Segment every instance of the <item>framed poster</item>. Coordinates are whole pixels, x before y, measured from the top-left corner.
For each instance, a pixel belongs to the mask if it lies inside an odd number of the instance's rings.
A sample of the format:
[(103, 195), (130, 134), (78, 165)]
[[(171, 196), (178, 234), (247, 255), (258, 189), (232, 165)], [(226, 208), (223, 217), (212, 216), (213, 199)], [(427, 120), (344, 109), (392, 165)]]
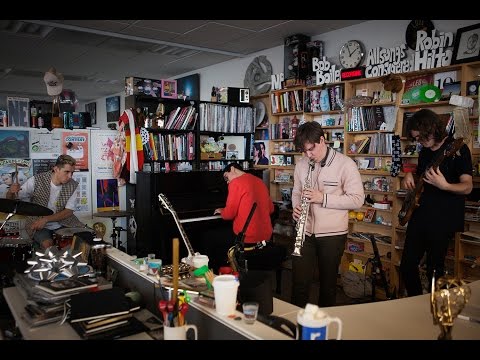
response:
[(168, 98), (177, 99), (177, 81), (175, 80), (161, 80), (161, 86), (162, 90), (161, 95), (162, 98)]
[(97, 124), (96, 117), (96, 102), (92, 102), (92, 103), (85, 104), (85, 112), (86, 112), (90, 113), (91, 121), (91, 125), (93, 125)]
[(120, 97), (118, 96), (112, 96), (114, 97), (110, 97), (106, 98), (107, 123), (108, 122), (116, 122), (119, 120), (120, 114)]
[(454, 48), (453, 59), (452, 63), (455, 64), (476, 61), (480, 60), (480, 23), (466, 27), (457, 29)]
[(193, 74), (191, 75), (176, 79), (177, 83), (177, 88), (178, 98), (183, 99), (184, 95), (186, 97), (185, 100), (200, 100), (200, 74)]

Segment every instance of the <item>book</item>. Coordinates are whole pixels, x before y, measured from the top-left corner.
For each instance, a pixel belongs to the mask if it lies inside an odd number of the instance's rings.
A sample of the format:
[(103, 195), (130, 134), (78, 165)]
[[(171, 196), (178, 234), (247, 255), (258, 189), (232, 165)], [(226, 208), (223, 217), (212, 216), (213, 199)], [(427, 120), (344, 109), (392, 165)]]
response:
[(93, 283), (86, 279), (78, 278), (69, 278), (64, 280), (52, 281), (42, 281), (35, 285), (35, 287), (44, 291), (50, 294), (56, 295), (69, 293), (83, 291), (87, 289), (97, 287), (97, 283)]
[(127, 319), (132, 318), (133, 314), (129, 312), (129, 313), (121, 315), (115, 316), (110, 316), (110, 317), (94, 319), (81, 322), (83, 326), (87, 329), (90, 329), (103, 326), (108, 324), (113, 323)]
[(96, 333), (109, 329), (110, 329), (128, 324), (128, 319), (123, 319), (125, 320), (121, 320), (112, 322), (99, 326), (90, 328), (86, 328), (84, 323), (80, 323), (84, 328), (85, 326), (84, 332), (85, 334), (89, 334)]
[(117, 287), (113, 287), (113, 288), (100, 291), (76, 294), (71, 296), (70, 303), (71, 310), (70, 319), (71, 323), (126, 314), (130, 313), (130, 304), (128, 300), (125, 296), (123, 290)]

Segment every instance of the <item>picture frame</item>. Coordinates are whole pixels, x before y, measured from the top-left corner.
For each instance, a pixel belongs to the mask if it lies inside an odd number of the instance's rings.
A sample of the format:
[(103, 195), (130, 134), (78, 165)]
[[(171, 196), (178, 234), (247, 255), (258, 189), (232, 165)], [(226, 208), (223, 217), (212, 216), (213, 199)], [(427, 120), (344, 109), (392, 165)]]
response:
[(120, 96), (114, 96), (112, 97), (106, 97), (106, 102), (107, 122), (116, 122), (119, 120), (120, 114)]
[(86, 112), (90, 113), (91, 123), (91, 125), (95, 125), (97, 124), (96, 117), (96, 102), (91, 102), (93, 103), (89, 103), (85, 104), (85, 112)]
[(455, 40), (452, 64), (458, 64), (468, 62), (476, 61), (480, 60), (480, 23), (457, 29)]
[(161, 97), (164, 98), (178, 99), (177, 90), (177, 81), (175, 80), (161, 80)]
[(177, 95), (179, 99), (183, 99), (184, 95), (186, 98), (186, 100), (200, 100), (200, 74), (196, 73), (191, 75), (176, 79), (177, 83)]

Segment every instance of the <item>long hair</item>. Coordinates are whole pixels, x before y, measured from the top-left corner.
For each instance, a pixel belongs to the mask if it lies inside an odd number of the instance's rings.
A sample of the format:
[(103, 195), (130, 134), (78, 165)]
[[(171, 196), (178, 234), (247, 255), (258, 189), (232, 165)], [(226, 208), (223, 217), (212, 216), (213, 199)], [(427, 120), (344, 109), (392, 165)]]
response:
[(418, 111), (412, 116), (408, 122), (407, 127), (408, 134), (410, 134), (412, 130), (419, 132), (419, 137), (427, 140), (430, 135), (433, 135), (434, 140), (437, 142), (441, 141), (448, 135), (446, 131), (446, 124), (444, 124), (440, 118), (436, 113), (429, 109), (423, 109)]

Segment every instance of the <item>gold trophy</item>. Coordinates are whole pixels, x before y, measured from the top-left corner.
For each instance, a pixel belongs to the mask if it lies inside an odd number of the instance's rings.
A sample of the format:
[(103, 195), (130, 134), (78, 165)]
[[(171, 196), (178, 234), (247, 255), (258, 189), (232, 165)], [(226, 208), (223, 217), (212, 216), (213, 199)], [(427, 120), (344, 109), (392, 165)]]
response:
[(454, 320), (463, 309), (469, 300), (471, 293), (469, 286), (462, 279), (457, 279), (447, 274), (435, 281), (435, 271), (432, 277), (431, 300), (431, 309), (433, 317), (433, 321), (434, 325), (439, 325), (441, 332), (438, 337), (439, 340), (451, 340)]

